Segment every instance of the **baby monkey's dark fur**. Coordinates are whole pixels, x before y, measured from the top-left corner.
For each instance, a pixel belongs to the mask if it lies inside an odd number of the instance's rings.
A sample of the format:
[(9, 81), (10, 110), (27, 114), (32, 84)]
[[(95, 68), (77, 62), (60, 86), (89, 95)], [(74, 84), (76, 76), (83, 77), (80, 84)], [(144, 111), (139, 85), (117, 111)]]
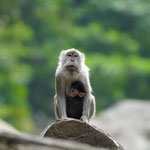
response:
[(82, 115), (83, 109), (83, 107), (84, 97), (86, 93), (85, 94), (85, 89), (83, 84), (81, 83), (83, 82), (77, 81), (76, 81), (72, 83), (70, 88), (69, 91), (69, 92), (66, 96), (66, 103), (67, 113), (67, 117), (78, 119), (80, 119)]

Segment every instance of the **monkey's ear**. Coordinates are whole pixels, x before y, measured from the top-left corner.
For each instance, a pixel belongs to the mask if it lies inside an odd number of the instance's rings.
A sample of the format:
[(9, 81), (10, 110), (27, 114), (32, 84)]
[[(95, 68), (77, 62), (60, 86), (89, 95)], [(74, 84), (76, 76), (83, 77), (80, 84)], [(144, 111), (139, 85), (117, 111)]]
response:
[(85, 93), (81, 93), (83, 92), (79, 93), (79, 97), (81, 98), (85, 96)]
[(65, 59), (65, 54), (66, 54), (65, 50), (62, 50), (59, 57), (59, 65), (61, 65), (61, 62), (62, 64), (64, 57)]
[(80, 51), (81, 62), (84, 63), (85, 63), (85, 55), (81, 52)]
[(60, 58), (61, 57), (65, 55), (65, 50), (62, 50), (60, 54)]

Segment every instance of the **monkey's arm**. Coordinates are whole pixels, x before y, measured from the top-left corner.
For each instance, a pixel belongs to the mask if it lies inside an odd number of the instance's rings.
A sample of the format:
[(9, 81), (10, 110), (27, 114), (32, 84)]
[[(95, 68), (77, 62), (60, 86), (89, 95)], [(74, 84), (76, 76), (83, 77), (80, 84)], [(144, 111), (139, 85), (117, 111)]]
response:
[[(84, 100), (83, 109), (81, 120), (85, 121), (83, 122), (88, 122), (90, 117), (90, 113), (89, 115), (90, 112), (89, 112), (91, 108), (91, 104), (94, 100), (94, 105), (95, 103), (95, 99), (93, 95), (92, 96), (91, 91), (92, 93), (91, 88), (90, 82), (87, 76), (85, 79), (84, 77), (84, 85), (86, 93)], [(95, 109), (95, 106), (92, 108)], [(95, 112), (95, 110), (92, 111)]]
[(66, 111), (66, 106), (65, 91), (65, 83), (64, 78), (63, 80), (61, 76), (56, 76), (56, 90), (57, 100), (57, 104), (58, 110), (60, 115), (58, 115), (62, 118), (60, 119), (63, 119), (67, 118)]

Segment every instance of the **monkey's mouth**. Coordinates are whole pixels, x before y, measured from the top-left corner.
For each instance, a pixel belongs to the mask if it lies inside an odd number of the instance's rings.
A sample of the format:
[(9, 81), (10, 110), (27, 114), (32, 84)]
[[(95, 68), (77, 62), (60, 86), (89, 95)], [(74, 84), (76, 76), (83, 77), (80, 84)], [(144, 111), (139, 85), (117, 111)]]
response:
[(74, 65), (69, 65), (66, 67), (73, 68), (76, 66)]
[(76, 70), (78, 68), (74, 65), (69, 65), (65, 67), (67, 68), (66, 69), (70, 71)]
[(66, 68), (75, 68), (77, 67), (73, 65), (70, 65), (66, 66)]

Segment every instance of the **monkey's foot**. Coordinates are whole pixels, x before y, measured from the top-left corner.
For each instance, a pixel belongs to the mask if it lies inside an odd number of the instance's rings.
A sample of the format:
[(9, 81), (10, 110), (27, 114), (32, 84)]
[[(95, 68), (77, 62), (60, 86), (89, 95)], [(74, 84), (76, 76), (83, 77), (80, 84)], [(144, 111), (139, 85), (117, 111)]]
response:
[(62, 119), (60, 120), (67, 119), (69, 118), (65, 115), (64, 115), (60, 118)]
[(88, 117), (84, 116), (82, 116), (81, 119), (82, 121), (88, 123), (89, 122)]

